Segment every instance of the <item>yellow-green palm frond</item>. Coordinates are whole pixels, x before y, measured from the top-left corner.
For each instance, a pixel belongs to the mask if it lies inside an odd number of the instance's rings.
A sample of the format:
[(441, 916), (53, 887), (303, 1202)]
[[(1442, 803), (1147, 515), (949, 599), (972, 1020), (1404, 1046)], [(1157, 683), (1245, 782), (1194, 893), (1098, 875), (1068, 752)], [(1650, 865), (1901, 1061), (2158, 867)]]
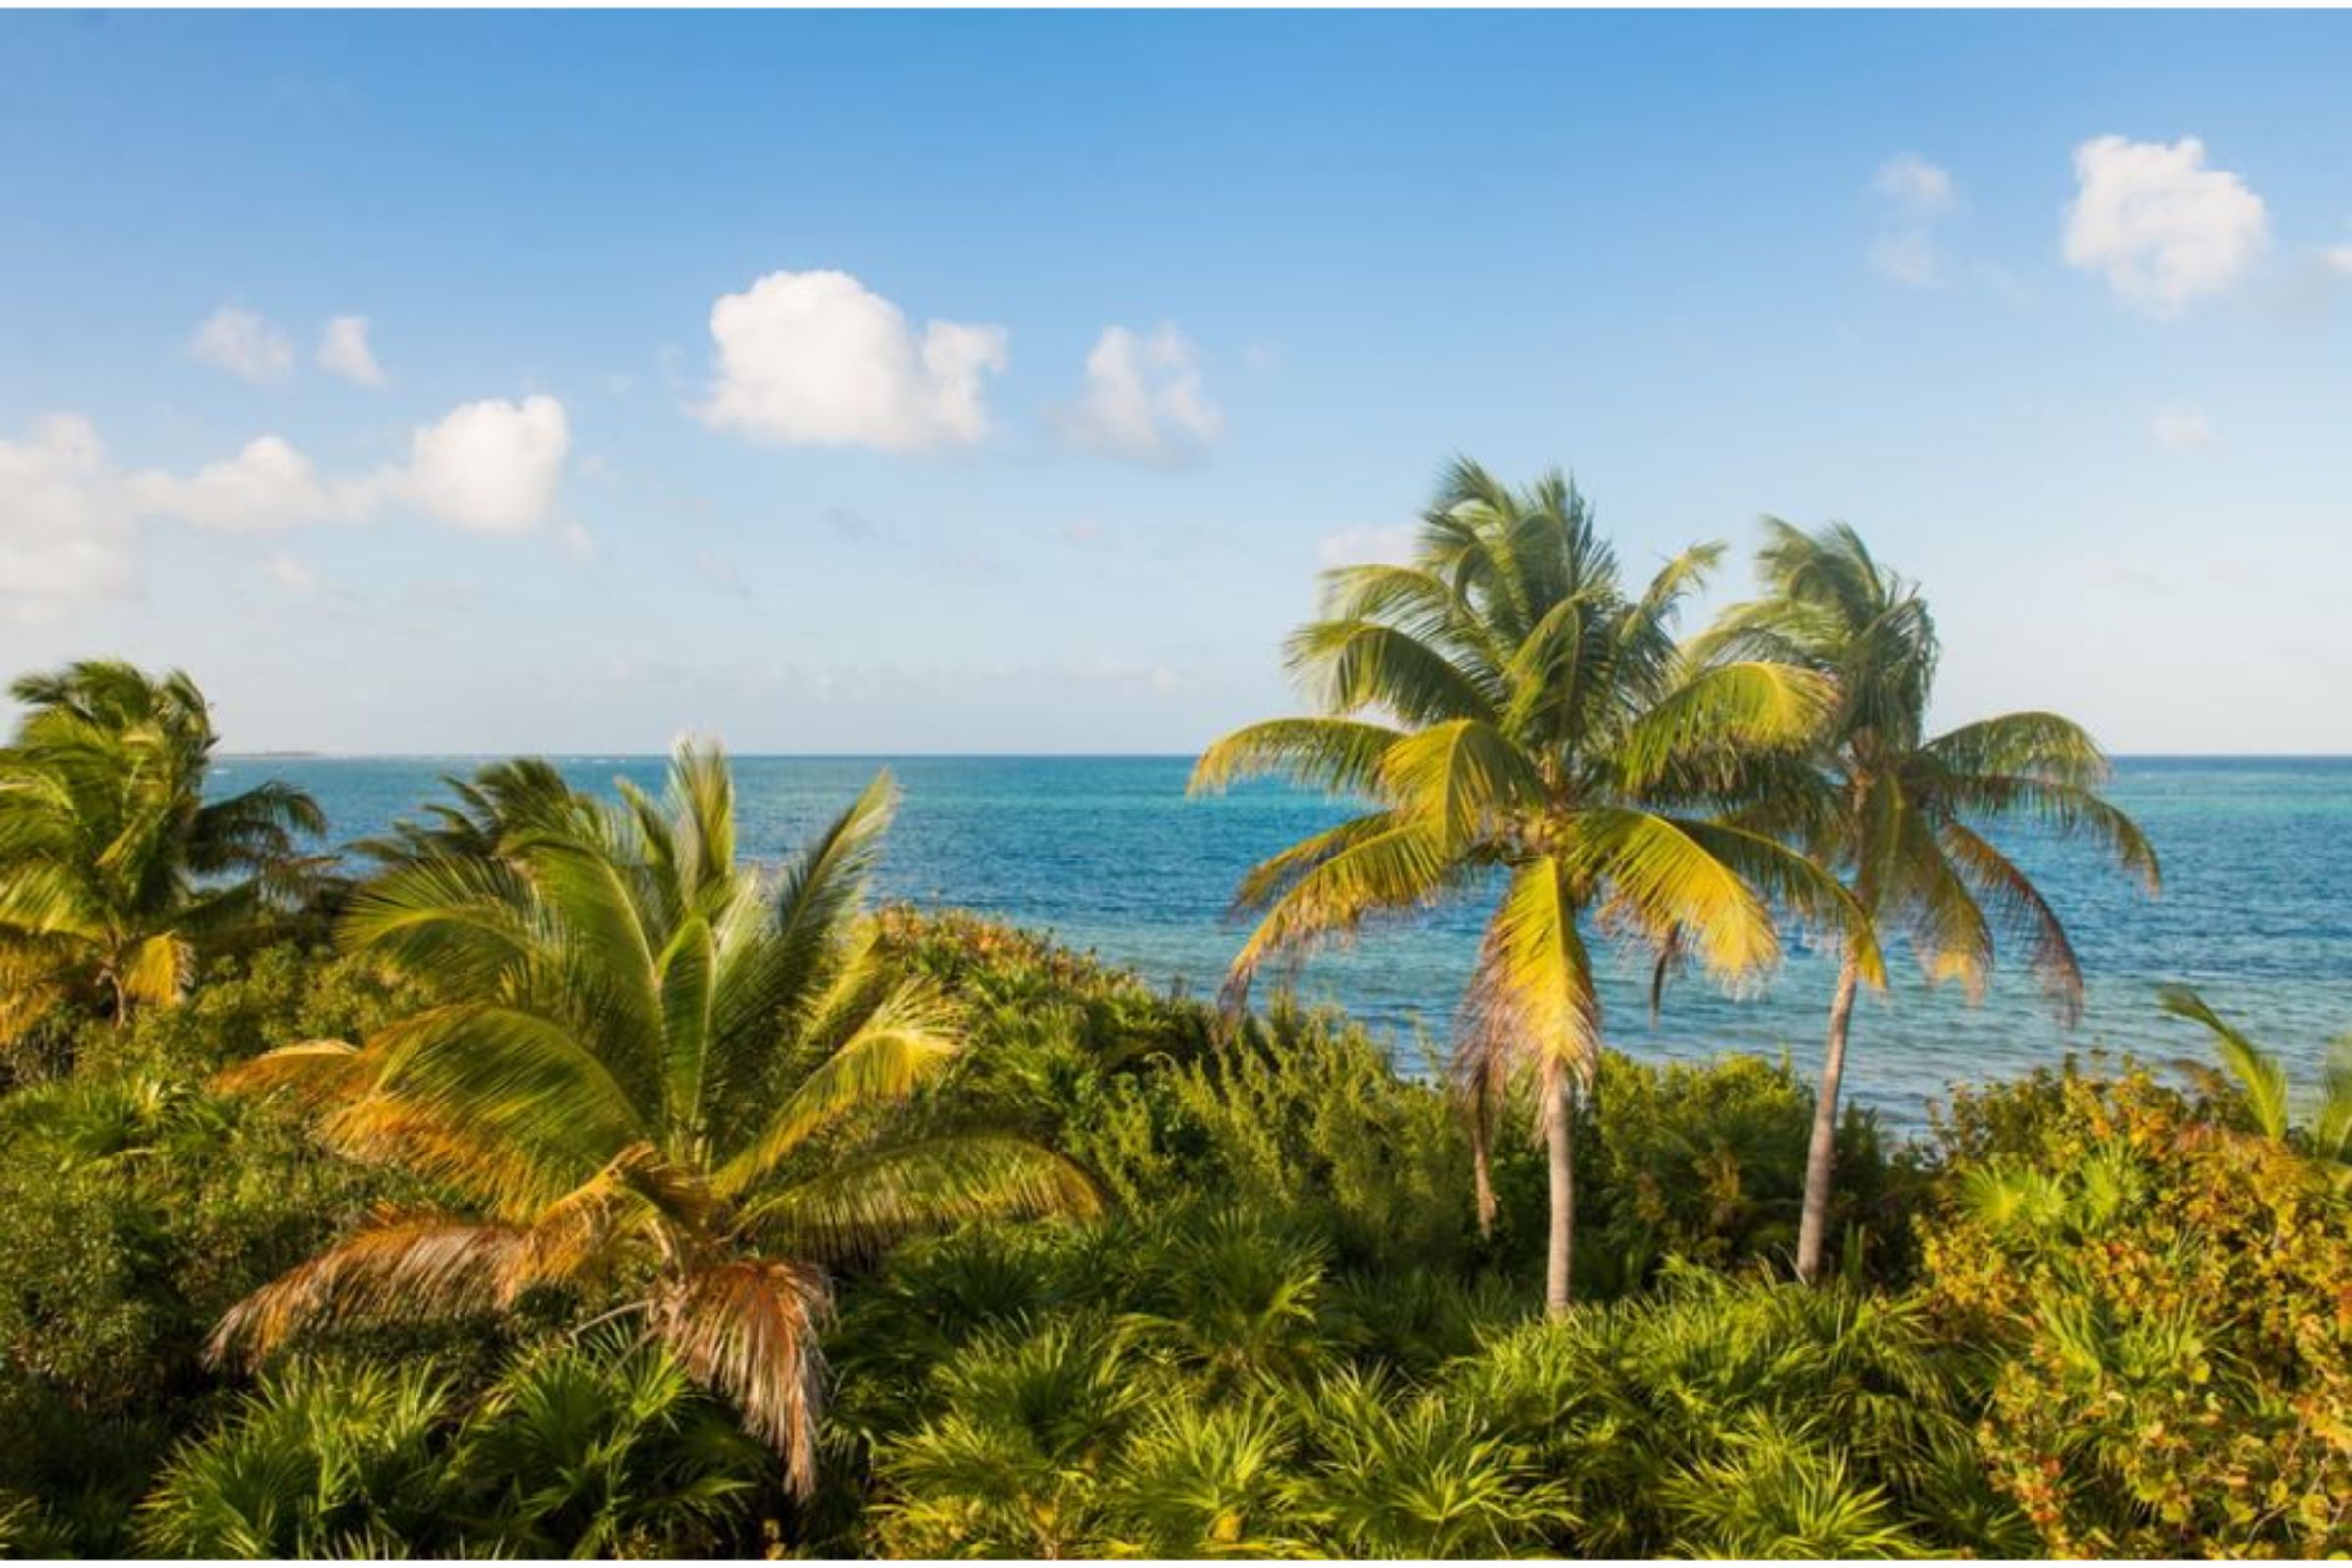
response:
[[(1777, 910), (1792, 916), (1806, 929), (1837, 941), (1863, 982), (1877, 988), (1886, 984), (1885, 962), (1875, 920), (1849, 890), (1810, 855), (1767, 833), (1737, 822), (1684, 818), (1677, 822), (1692, 841), (1754, 889)], [(1686, 938), (1676, 943), (1678, 955), (1690, 946)]]
[(574, 1187), (629, 1147), (658, 1137), (645, 1110), (599, 1058), (564, 1029), (542, 1017), (496, 1006), (453, 1004), (395, 1021), (370, 1038), (362, 1054), (373, 1077), (336, 1128), (346, 1139), (381, 1141), (384, 1133), (437, 1135), (435, 1172), (494, 1205), (510, 1209)]
[(1429, 726), (1391, 744), (1380, 760), (1378, 792), (1398, 817), (1438, 826), (1448, 844), (1466, 845), (1539, 811), (1546, 802), (1545, 782), (1526, 755), (1494, 725), (1478, 719), (1459, 719)]
[(744, 1259), (695, 1269), (666, 1287), (653, 1303), (653, 1327), (691, 1376), (734, 1404), (748, 1428), (782, 1458), (794, 1495), (806, 1498), (815, 1487), (815, 1450), (823, 1383), (819, 1333), (831, 1310), (830, 1287), (819, 1269), (801, 1263)]
[(223, 1317), (207, 1343), (207, 1359), (259, 1364), (303, 1327), (430, 1316), (453, 1316), (491, 1310), (504, 1300), (506, 1272), (522, 1251), (525, 1234), (516, 1227), (470, 1222), (440, 1214), (381, 1213), (361, 1230), (245, 1298)]
[(1298, 849), (1315, 849), (1313, 856), (1279, 856), (1295, 870), (1277, 887), (1254, 875), (1251, 882), (1267, 889), (1265, 913), (1231, 964), (1223, 995), (1228, 1007), (1240, 1006), (1258, 968), (1276, 955), (1349, 935), (1374, 914), (1423, 908), (1463, 879), (1469, 869), (1461, 841), (1453, 837), (1444, 821), (1396, 813), (1382, 813), (1344, 825)]
[(211, 1081), (214, 1088), (225, 1094), (290, 1092), (299, 1102), (316, 1107), (356, 1097), (374, 1084), (377, 1063), (366, 1058), (359, 1046), (340, 1040), (315, 1039), (276, 1048), (221, 1070)]
[(719, 1192), (733, 1197), (754, 1187), (811, 1136), (854, 1116), (902, 1102), (923, 1085), (936, 1079), (961, 1053), (962, 1010), (935, 987), (917, 980), (898, 983), (864, 1018), (852, 1035), (797, 1083), (757, 1134), (717, 1171), (714, 1181)]
[(1274, 854), (1244, 874), (1228, 911), (1235, 916), (1264, 911), (1281, 892), (1301, 875), (1345, 850), (1398, 827), (1402, 819), (1393, 811), (1379, 810), (1349, 819), (1334, 827), (1317, 832)]
[(1814, 740), (1837, 699), (1837, 686), (1825, 675), (1785, 664), (1748, 661), (1700, 667), (1630, 723), (1619, 757), (1627, 788), (1639, 792), (1657, 784), (1678, 761), (1698, 754), (1742, 749), (1799, 749)]
[(2331, 1041), (2322, 1068), (2322, 1099), (2311, 1127), (2314, 1151), (2320, 1157), (2352, 1164), (2352, 1034), (2344, 1034)]
[(338, 929), (338, 941), (349, 951), (365, 953), (450, 996), (476, 997), (508, 994), (553, 935), (518, 868), (496, 859), (438, 855), (401, 865), (360, 887), (351, 898)]
[(2220, 1016), (2195, 990), (2185, 986), (2168, 984), (2158, 991), (2159, 1005), (2168, 1013), (2201, 1024), (2212, 1034), (2216, 1050), (2234, 1082), (2251, 1118), (2265, 1137), (2282, 1142), (2287, 1136), (2291, 1118), (2288, 1079), (2284, 1067), (2276, 1056)]
[(1272, 776), (1331, 794), (1367, 795), (1378, 787), (1383, 758), (1403, 736), (1389, 726), (1340, 718), (1308, 717), (1274, 720), (1247, 726), (1217, 740), (1198, 759), (1187, 787), (1192, 794), (1217, 793), (1243, 778)]
[(1929, 741), (1923, 749), (1951, 772), (1960, 775), (2020, 775), (2086, 790), (2105, 783), (2112, 769), (2105, 753), (2082, 727), (2054, 713), (2022, 710), (1956, 727)]
[(1334, 716), (1367, 711), (1384, 713), (1414, 726), (1464, 717), (1496, 718), (1496, 697), (1441, 649), (1407, 631), (1372, 620), (1312, 621), (1292, 635), (1286, 646), (1286, 662), (1317, 708)]
[(1572, 874), (1561, 862), (1546, 855), (1517, 865), (1487, 926), (1464, 1006), (1456, 1059), (1457, 1069), (1467, 1080), (1490, 1087), (1500, 1083), (1515, 1059), (1551, 1063), (1588, 1078), (1596, 1061), (1600, 1039), (1600, 1009), (1588, 953), (1577, 930), (1578, 902)]
[(193, 977), (195, 956), (192, 947), (171, 931), (146, 937), (131, 947), (117, 977), (126, 995), (135, 1001), (152, 1004), (170, 1004), (179, 1001)]
[(891, 1145), (833, 1163), (817, 1173), (762, 1193), (743, 1205), (743, 1225), (769, 1245), (802, 1256), (835, 1259), (867, 1257), (905, 1236), (982, 1220), (1094, 1215), (1102, 1205), (1097, 1183), (1067, 1157), (1022, 1138), (1001, 1134), (954, 1134)]
[(782, 971), (819, 980), (841, 948), (861, 906), (897, 804), (897, 787), (887, 770), (879, 771), (863, 792), (788, 864), (776, 893), (778, 963)]
[(1696, 824), (1626, 808), (1593, 808), (1577, 813), (1553, 850), (1572, 884), (1604, 889), (1611, 913), (1653, 946), (1675, 933), (1684, 947), (1712, 972), (1729, 977), (1751, 975), (1776, 963), (1781, 950), (1771, 911), (1754, 885), (1700, 837)]

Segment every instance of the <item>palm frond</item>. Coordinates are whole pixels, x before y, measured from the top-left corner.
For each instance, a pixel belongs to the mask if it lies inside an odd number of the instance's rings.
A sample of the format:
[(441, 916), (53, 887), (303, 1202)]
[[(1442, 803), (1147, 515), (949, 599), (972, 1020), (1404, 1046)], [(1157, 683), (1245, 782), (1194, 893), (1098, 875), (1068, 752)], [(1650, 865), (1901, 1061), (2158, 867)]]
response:
[(733, 1403), (752, 1432), (783, 1458), (790, 1487), (798, 1497), (814, 1492), (817, 1422), (822, 1403), (823, 1366), (817, 1335), (831, 1308), (830, 1287), (821, 1271), (802, 1263), (742, 1259), (692, 1270), (666, 1289), (655, 1303), (655, 1330), (691, 1376)]

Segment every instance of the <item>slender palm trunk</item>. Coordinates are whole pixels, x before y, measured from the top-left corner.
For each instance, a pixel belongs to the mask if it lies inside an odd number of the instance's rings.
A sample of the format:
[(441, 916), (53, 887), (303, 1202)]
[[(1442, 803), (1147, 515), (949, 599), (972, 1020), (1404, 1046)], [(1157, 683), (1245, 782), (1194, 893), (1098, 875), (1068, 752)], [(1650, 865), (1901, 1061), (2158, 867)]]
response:
[(1486, 1137), (1482, 1133), (1475, 1139), (1473, 1152), (1476, 1215), (1481, 1238), (1491, 1238), (1499, 1206), (1492, 1184), (1490, 1153)]
[(1491, 1238), (1494, 1221), (1498, 1211), (1498, 1202), (1492, 1184), (1490, 1109), (1482, 1090), (1475, 1088), (1468, 1108), (1468, 1128), (1473, 1158), (1474, 1189), (1477, 1224), (1482, 1239)]
[(1841, 1081), (1851, 1015), (1861, 976), (1850, 956), (1842, 965), (1830, 1015), (1824, 1064), (1819, 1085), (1809, 1147), (1796, 1263), (1799, 1278), (1808, 1282), (1819, 1276), (1825, 1249)]
[(1572, 1077), (1565, 1063), (1549, 1059), (1543, 1068), (1544, 1129), (1548, 1159), (1550, 1207), (1546, 1292), (1547, 1313), (1554, 1318), (1566, 1317), (1571, 1305), (1571, 1269), (1574, 1219), (1573, 1124)]

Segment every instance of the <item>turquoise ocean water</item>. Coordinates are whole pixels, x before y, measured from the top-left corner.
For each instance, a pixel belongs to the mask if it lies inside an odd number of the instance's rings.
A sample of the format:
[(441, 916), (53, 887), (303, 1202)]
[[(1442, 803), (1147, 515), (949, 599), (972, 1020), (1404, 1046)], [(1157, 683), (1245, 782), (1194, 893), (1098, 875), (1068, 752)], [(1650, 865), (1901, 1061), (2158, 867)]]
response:
[[(2308, 1074), (2331, 1035), (2352, 1028), (2352, 759), (2123, 759), (2109, 793), (2147, 829), (2163, 861), (2165, 890), (2153, 900), (2081, 850), (2014, 832), (2006, 838), (2068, 922), (2089, 981), (2089, 1008), (2074, 1029), (2059, 1026), (2022, 972), (2005, 974), (1976, 1007), (1951, 988), (1932, 993), (1897, 954), (1891, 993), (1862, 1003), (1849, 1080), (1858, 1099), (1908, 1124), (1948, 1082), (2005, 1076), (2094, 1045), (2166, 1060), (2204, 1051), (2197, 1030), (2157, 1013), (2152, 993), (2164, 981), (2187, 981)], [(1042, 929), (1162, 983), (1212, 994), (1243, 931), (1224, 917), (1235, 880), (1255, 860), (1345, 814), (1343, 806), (1274, 785), (1250, 785), (1219, 799), (1187, 798), (1188, 758), (736, 758), (744, 854), (777, 860), (886, 765), (904, 796), (880, 878), (885, 896), (973, 908)], [(1648, 1016), (1645, 968), (1629, 957), (1612, 969), (1604, 993), (1611, 1042), (1650, 1058), (1701, 1058), (1727, 1050), (1791, 1055), (1808, 1073), (1816, 1064), (1833, 971), (1825, 958), (1798, 950), (1768, 983), (1735, 999), (1694, 975), (1677, 982), (1656, 1024)], [(1316, 958), (1297, 982), (1304, 998), (1342, 1004), (1417, 1060), (1421, 1034), (1442, 1041), (1474, 953), (1480, 909), (1464, 906), (1414, 924), (1368, 932), (1355, 948)], [(310, 789), (327, 809), (338, 841), (377, 831), (436, 794), (439, 776), (477, 765), (468, 758), (224, 758), (215, 786), (233, 790), (273, 775)], [(558, 759), (577, 784), (607, 789), (616, 776), (657, 787), (664, 762), (649, 756)]]

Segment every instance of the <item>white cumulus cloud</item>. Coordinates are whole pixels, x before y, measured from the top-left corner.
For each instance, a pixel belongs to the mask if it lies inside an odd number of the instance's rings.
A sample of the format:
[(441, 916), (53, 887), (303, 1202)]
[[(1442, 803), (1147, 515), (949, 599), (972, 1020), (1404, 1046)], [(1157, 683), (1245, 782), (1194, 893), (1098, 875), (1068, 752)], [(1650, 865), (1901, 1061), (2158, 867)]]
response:
[(374, 354), (370, 339), (369, 318), (363, 315), (337, 315), (326, 323), (317, 353), (317, 361), (320, 368), (357, 385), (380, 388), (388, 379)]
[(373, 507), (373, 487), (366, 483), (327, 484), (320, 479), (310, 460), (283, 438), (266, 434), (247, 443), (234, 457), (210, 463), (185, 478), (159, 471), (141, 474), (130, 480), (129, 491), (142, 513), (174, 517), (202, 528), (233, 532), (275, 532), (315, 523), (358, 520)]
[(260, 386), (280, 382), (292, 371), (296, 354), (291, 340), (255, 312), (223, 305), (202, 322), (189, 343), (189, 352), (198, 360)]
[(53, 414), (35, 421), (25, 440), (0, 439), (0, 601), (19, 613), (41, 614), (75, 602), (122, 593), (137, 579), (137, 559), (132, 511), (107, 466), (103, 446), (91, 421), (75, 414)]
[(978, 442), (987, 432), (986, 378), (1008, 365), (1008, 335), (1000, 327), (942, 321), (925, 322), (919, 333), (899, 307), (841, 270), (776, 271), (714, 303), (709, 322), (717, 361), (710, 394), (698, 412), (708, 423), (774, 442), (829, 446), (862, 445), (902, 451)]
[(551, 512), (571, 439), (564, 406), (551, 396), (537, 395), (518, 402), (486, 400), (460, 405), (437, 423), (415, 430), (409, 466), (399, 479), (397, 488), (438, 518), (460, 527), (487, 532), (514, 533), (534, 530)]
[(1059, 417), (1064, 435), (1076, 445), (1121, 457), (1163, 463), (1199, 451), (1214, 441), (1222, 430), (1222, 414), (1207, 397), (1193, 346), (1173, 324), (1163, 324), (1147, 336), (1117, 325), (1106, 328), (1090, 351), (1085, 368), (1085, 387), (1079, 402)]
[(362, 522), (404, 501), (454, 526), (484, 532), (518, 533), (536, 529), (551, 514), (569, 447), (568, 418), (560, 401), (536, 395), (521, 401), (488, 400), (459, 405), (437, 422), (415, 429), (408, 459), (366, 475), (335, 479), (322, 476), (306, 454), (272, 433), (249, 441), (238, 453), (181, 476), (160, 471), (137, 474), (124, 487), (136, 512), (223, 532), (271, 533), (315, 524)]
[(2181, 408), (2162, 411), (2153, 417), (2150, 424), (2151, 433), (2162, 446), (2175, 450), (2203, 450), (2216, 446), (2218, 438), (2209, 418), (2201, 410)]
[(2127, 302), (2161, 315), (2175, 314), (2199, 297), (2225, 290), (2241, 275), (2268, 243), (2268, 219), (2264, 202), (2236, 172), (2208, 167), (2202, 140), (2188, 136), (2171, 145), (2107, 136), (2080, 144), (2074, 154), (2078, 191), (2067, 212), (2062, 254), (2073, 267), (2103, 275), (2116, 294)]

